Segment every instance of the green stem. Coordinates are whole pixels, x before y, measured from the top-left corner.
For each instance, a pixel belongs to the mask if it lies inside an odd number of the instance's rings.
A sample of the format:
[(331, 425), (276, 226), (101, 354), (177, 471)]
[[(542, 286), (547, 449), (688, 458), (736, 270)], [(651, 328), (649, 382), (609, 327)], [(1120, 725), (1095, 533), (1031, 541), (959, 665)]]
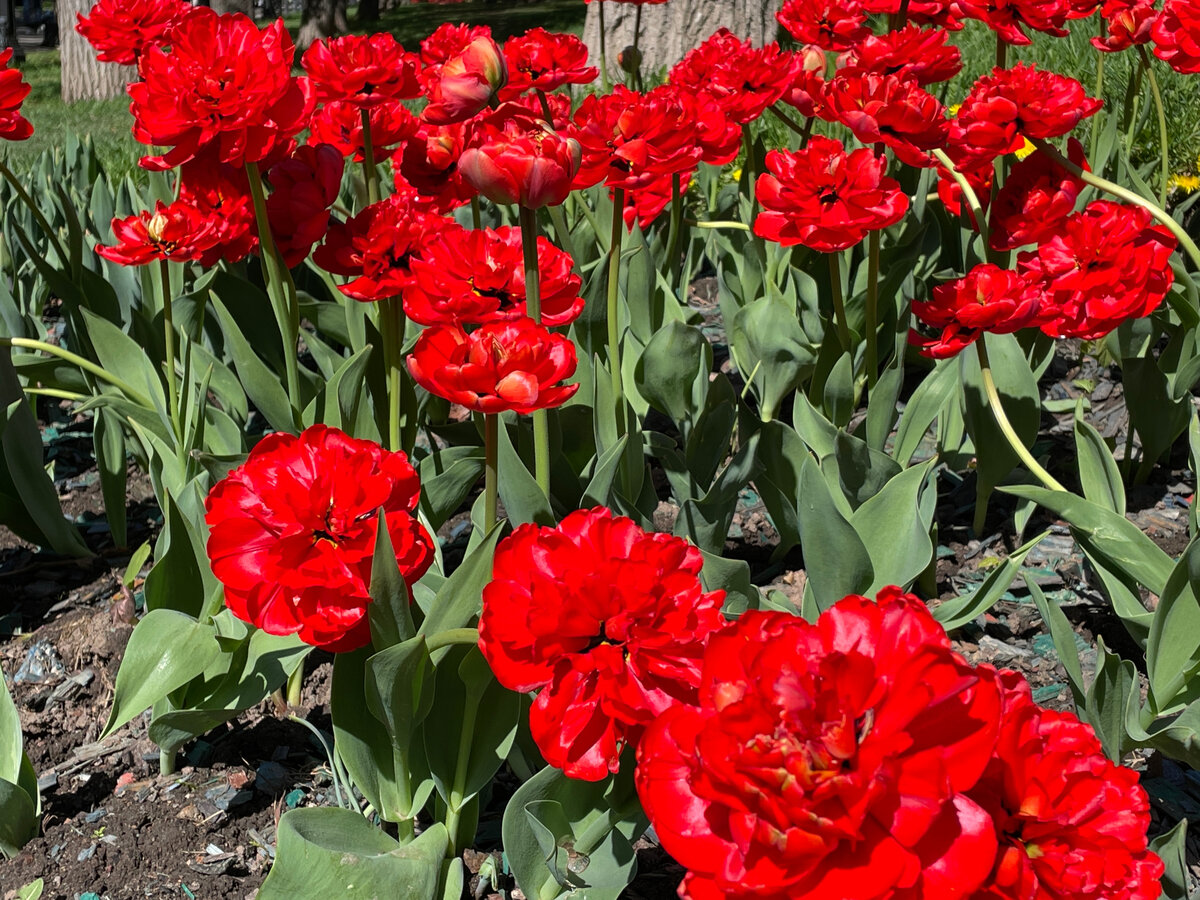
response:
[(878, 290), (881, 236), (879, 230), (872, 230), (868, 236), (868, 269), (866, 291), (866, 372), (868, 389), (873, 388), (878, 381)]
[(789, 116), (773, 105), (767, 109), (791, 130), (806, 140), (809, 136), (811, 132), (811, 124), (812, 120), (808, 118), (808, 125), (802, 126)]
[(298, 296), (290, 272), (284, 264), (271, 234), (265, 203), (265, 196), (261, 176), (256, 162), (247, 162), (246, 167), (259, 235), (261, 252), (267, 277), (268, 289), (282, 333), (285, 371), (287, 390), (292, 409), (294, 427), (298, 432), (302, 425), (298, 354), (299, 325), (300, 321)]
[(672, 190), (670, 220), (666, 259), (672, 287), (677, 291), (682, 290), (683, 274), (683, 261), (680, 254), (680, 245), (682, 229), (682, 206), (681, 177), (680, 173), (673, 173), (672, 178)]
[(641, 75), (641, 68), (639, 56), (639, 49), (642, 12), (643, 4), (637, 3), (635, 9), (635, 15), (633, 41), (633, 52), (634, 58), (638, 63), (633, 74), (634, 78), (635, 88), (639, 91), (643, 90)]
[(736, 221), (728, 220), (719, 220), (705, 221), (689, 219), (684, 219), (685, 224), (694, 227), (702, 229), (725, 229), (745, 231), (750, 232), (751, 228), (748, 224)]
[(931, 151), (933, 155), (950, 174), (958, 185), (972, 212), (976, 226), (983, 240), (985, 248), (990, 248), (988, 225), (980, 202), (968, 180), (955, 168), (951, 159), (943, 150), (935, 148)]
[(604, 93), (609, 93), (611, 86), (606, 58), (607, 30), (605, 20), (605, 7), (604, 0), (599, 0), (598, 12), (599, 26), (599, 50), (601, 66), (600, 66), (602, 89)]
[(471, 199), (472, 224), (475, 231), (482, 230), (481, 204), (478, 195), (474, 195)]
[(163, 309), (167, 388), (168, 392), (168, 411), (177, 444), (182, 446), (183, 432), (180, 422), (180, 412), (175, 363), (175, 333), (173, 321), (173, 300), (170, 285), (169, 262), (164, 258), (159, 260), (159, 271)]
[(43, 396), (76, 402), (82, 402), (91, 399), (88, 395), (81, 394), (74, 392), (49, 388), (41, 388), (25, 387), (23, 390), (25, 394), (33, 396)]
[(1144, 46), (1139, 44), (1138, 49), (1149, 83), (1156, 110), (1159, 130), (1160, 150), (1161, 182), (1159, 197), (1159, 205), (1165, 208), (1169, 186), (1170, 175), (1169, 148), (1169, 139), (1165, 109), (1158, 81), (1153, 69), (1152, 61)]
[(827, 253), (834, 310), (834, 316), (837, 332), (844, 351), (848, 353), (852, 350), (850, 333), (848, 327), (841, 280), (840, 265), (840, 253)]
[(553, 114), (549, 104), (548, 99), (544, 91), (539, 88), (536, 92), (542, 111), (545, 120), (549, 126), (553, 129), (554, 123)]
[(996, 42), (996, 52), (995, 59), (996, 67), (1001, 68), (1006, 68), (1006, 61), (1008, 44), (1003, 38), (997, 35)]
[(620, 325), (619, 288), (620, 260), (623, 232), (624, 189), (616, 188), (614, 192), (608, 266), (607, 305), (608, 364), (611, 370), (611, 381), (614, 407), (617, 412), (618, 434), (624, 434), (623, 389), (620, 352)]
[(288, 679), (286, 700), (288, 707), (297, 708), (301, 705), (304, 671), (304, 665), (303, 660), (301, 662), (291, 674)]
[(1031, 142), (1039, 149), (1046, 153), (1061, 166), (1074, 174), (1084, 182), (1133, 204), (1143, 207), (1173, 234), (1195, 266), (1200, 270), (1200, 249), (1179, 223), (1163, 209), (1140, 195), (1093, 173), (1084, 170), (1065, 157), (1055, 148), (1043, 140), (1030, 137)]
[(427, 637), (426, 644), (428, 652), (432, 653), (443, 648), (456, 645), (466, 645), (473, 646), (478, 645), (479, 633), (477, 628), (452, 628)]
[[(1101, 117), (1106, 115), (1106, 110), (1102, 109), (1091, 119), (1091, 137), (1088, 158), (1094, 160), (1097, 154), (1101, 130)], [(1096, 50), (1097, 63), (1093, 97), (1103, 97), (1104, 68), (1106, 52)], [(1106, 34), (1106, 28), (1107, 20), (1102, 16), (1098, 16), (1098, 37), (1103, 40)]]
[(498, 438), (499, 418), (498, 414), (484, 414), (485, 436), (485, 492), (484, 525), (485, 531), (490, 531), (497, 521), (498, 495)]
[[(540, 280), (537, 247), (538, 226), (535, 209), (520, 207), (519, 212), (525, 276), (526, 312), (535, 322), (541, 323)], [(534, 445), (534, 470), (536, 483), (548, 500), (550, 494), (549, 483), (550, 473), (548, 409), (537, 409), (532, 414)]]
[(44, 215), (20, 181), (4, 162), (0, 159), (0, 174), (13, 188), (24, 204), (29, 208), (35, 219), (43, 230), (59, 258), (61, 264), (66, 264), (69, 258), (57, 235)]
[(981, 373), (982, 381), (988, 405), (997, 424), (1011, 447), (1028, 470), (1050, 490), (1066, 492), (1066, 488), (1045, 470), (1035, 458), (1016, 433), (1005, 412), (991, 370), (984, 335), (975, 341)]
[(0, 338), (0, 347), (7, 346), (21, 349), (41, 351), (64, 360), (120, 389), (131, 400), (148, 409), (153, 409), (154, 405), (149, 398), (120, 378), (98, 365), (61, 347), (37, 340), (24, 338)]
[(463, 713), (455, 771), (451, 788), (447, 801), (447, 811), (445, 824), (449, 837), (449, 843), (446, 853), (448, 859), (454, 859), (463, 848), (458, 846), (458, 830), (460, 826), (462, 809), (466, 802), (464, 796), (473, 740), (475, 735), (475, 726), (478, 713), (479, 695), (468, 696)]
[(363, 151), (363, 168), (367, 191), (368, 203), (373, 204), (380, 201), (380, 193), (378, 179), (378, 169), (375, 163), (369, 112), (365, 107), (361, 111)]
[(172, 747), (170, 748), (160, 748), (159, 757), (159, 761), (160, 775), (170, 775), (174, 774), (175, 770), (178, 747)]
[(402, 449), (401, 407), (403, 364), (401, 357), (404, 327), (403, 308), (399, 297), (391, 297), (380, 301), (380, 329), (383, 342), (384, 362), (387, 373), (388, 431), (388, 447), (394, 451)]
[(756, 208), (755, 183), (756, 179), (756, 171), (753, 144), (750, 133), (750, 127), (748, 123), (743, 126), (743, 140), (745, 157), (743, 168), (747, 183), (750, 202), (750, 220), (754, 220)]

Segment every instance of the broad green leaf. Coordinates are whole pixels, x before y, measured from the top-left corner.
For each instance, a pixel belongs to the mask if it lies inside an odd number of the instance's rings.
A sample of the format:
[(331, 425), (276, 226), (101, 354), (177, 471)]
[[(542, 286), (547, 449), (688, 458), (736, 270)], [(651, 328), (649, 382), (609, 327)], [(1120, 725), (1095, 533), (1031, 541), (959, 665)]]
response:
[(1158, 713), (1171, 712), (1200, 698), (1200, 687), (1195, 678), (1200, 666), (1200, 606), (1196, 590), (1200, 580), (1200, 542), (1194, 541), (1187, 547), (1172, 571), (1153, 615), (1146, 650), (1146, 660), (1151, 702)]
[(1131, 425), (1141, 439), (1143, 455), (1141, 470), (1147, 472), (1187, 427), (1192, 407), (1189, 396), (1176, 400), (1172, 398), (1169, 386), (1156, 358), (1152, 354), (1144, 357), (1126, 358), (1121, 361), (1122, 378)]
[(492, 580), (492, 564), (496, 545), (503, 526), (498, 522), (466, 556), (460, 565), (438, 590), (432, 604), (418, 630), (418, 634), (429, 636), (449, 629), (467, 626), (479, 615), (482, 607), (482, 590)]
[(1076, 539), (1090, 556), (1094, 554), (1116, 572), (1127, 574), (1153, 593), (1162, 595), (1174, 565), (1170, 557), (1136, 526), (1121, 515), (1074, 494), (1034, 486), (1014, 485), (1001, 488), (1002, 492), (1031, 499), (1069, 523)]
[(956, 361), (941, 361), (931, 372), (927, 373), (908, 400), (897, 424), (897, 431), (892, 453), (895, 459), (903, 465), (907, 466), (933, 422), (938, 418), (961, 389), (958, 377), (958, 366)]
[(598, 783), (570, 779), (551, 767), (544, 768), (518, 789), (505, 808), (502, 831), (505, 855), (517, 883), (526, 896), (547, 900), (568, 896), (574, 900), (616, 900), (636, 873), (636, 856), (631, 845), (647, 824), (632, 788), (632, 758), (626, 758), (620, 775)]
[(760, 602), (760, 592), (752, 582), (749, 564), (745, 560), (731, 559), (701, 550), (703, 558), (703, 566), (699, 577), (706, 591), (723, 590), (725, 595), (722, 611), (726, 616), (735, 617), (750, 609), (758, 609)]
[(903, 471), (887, 481), (877, 493), (861, 504), (850, 517), (850, 523), (869, 553), (874, 575), (870, 593), (892, 584), (908, 587), (933, 560), (934, 547), (929, 535), (933, 517), (923, 515), (920, 502), (923, 492), (932, 491), (932, 461)]
[(1079, 468), (1080, 480), (1084, 496), (1090, 501), (1121, 515), (1125, 512), (1125, 493), (1122, 479), (1111, 451), (1097, 430), (1083, 419), (1081, 408), (1077, 407), (1074, 425), (1075, 444)]
[(1067, 675), (1073, 698), (1077, 711), (1083, 711), (1086, 701), (1086, 693), (1075, 632), (1066, 616), (1058, 605), (1047, 600), (1041, 589), (1029, 573), (1023, 573), (1023, 579), (1040, 614), (1051, 635), (1056, 654)]
[(1189, 900), (1188, 888), (1189, 870), (1186, 850), (1188, 819), (1183, 819), (1167, 832), (1152, 839), (1149, 843), (1149, 849), (1161, 858), (1164, 864), (1161, 900)]
[(232, 316), (214, 293), (210, 299), (221, 323), (222, 329), (238, 375), (247, 395), (275, 430), (292, 432), (294, 428), (290, 402), (281, 382), (281, 377), (274, 372), (260, 359)]
[(588, 508), (594, 506), (612, 506), (614, 481), (625, 458), (629, 435), (623, 435), (595, 460), (592, 476), (579, 503), (580, 508)]
[(375, 654), (368, 659), (366, 665), (367, 688), (366, 695), (368, 707), (372, 713), (386, 728), (393, 745), (404, 751), (409, 747), (418, 727), (428, 714), (433, 702), (432, 665), (424, 636), (419, 635)]
[(23, 755), (23, 745), (22, 732), (16, 707), (8, 690), (2, 670), (0, 672), (0, 778), (15, 784), (19, 781)]
[(816, 358), (808, 339), (798, 323), (795, 305), (778, 298), (763, 297), (750, 302), (738, 311), (729, 324), (729, 340), (736, 365), (759, 399), (761, 419), (767, 422), (776, 416), (783, 398), (800, 384), (811, 369)]
[(903, 355), (901, 353), (883, 373), (869, 394), (865, 430), (866, 441), (873, 450), (884, 451), (887, 439), (898, 416), (896, 407), (904, 381)]
[(99, 410), (94, 419), (93, 447), (103, 496), (106, 517), (114, 543), (118, 547), (125, 547), (128, 541), (127, 534), (126, 507), (127, 466), (124, 434), (118, 419), (110, 410)]
[(402, 845), (356, 812), (338, 808), (320, 807), (290, 810), (279, 820), (276, 861), (259, 891), (259, 900), (294, 900), (301, 897), (345, 898), (351, 900), (431, 900), (436, 896), (448, 840), (445, 827), (439, 823), (427, 829), (412, 842)]
[(1138, 692), (1138, 678), (1134, 664), (1108, 651), (1102, 638), (1098, 638), (1096, 674), (1085, 698), (1085, 710), (1087, 721), (1091, 724), (1109, 759), (1119, 765), (1129, 742), (1126, 729), (1127, 709), (1131, 696)]
[(22, 846), (36, 835), (38, 826), (38, 818), (34, 803), (24, 789), (14, 783), (0, 778), (0, 855), (10, 858), (16, 856)]
[(92, 555), (76, 528), (64, 518), (55, 486), (45, 471), (42, 440), (32, 411), (24, 395), (6, 347), (0, 350), (0, 402), (0, 520), (21, 536), (63, 555), (83, 557)]
[(699, 328), (672, 321), (660, 328), (650, 340), (637, 363), (636, 380), (638, 389), (650, 404), (680, 426), (685, 435), (696, 416), (704, 408), (708, 387), (708, 377), (712, 367), (712, 349)]
[(343, 362), (304, 410), (302, 418), (305, 425), (324, 424), (345, 430), (352, 431), (357, 420), (360, 401), (365, 391), (364, 381), (372, 347), (368, 345)]
[(39, 900), (43, 893), (44, 889), (44, 881), (41, 877), (17, 889), (16, 900)]
[(460, 507), (484, 473), (484, 449), (476, 446), (452, 446), (436, 451), (420, 461), (421, 507), (434, 531), (440, 528)]
[(850, 354), (843, 354), (838, 357), (825, 383), (823, 394), (823, 411), (831, 422), (840, 429), (847, 427), (855, 408), (854, 372), (853, 361)]
[[(902, 471), (900, 465), (888, 455), (870, 448), (864, 441), (839, 429), (832, 458), (836, 461), (839, 487), (852, 508), (856, 509), (883, 490), (886, 485)], [(822, 467), (826, 467), (828, 460), (822, 458)]]
[(502, 419), (497, 426), (498, 442), (499, 494), (507, 518), (513, 526), (533, 522), (544, 525), (553, 525), (554, 519), (548, 499), (536, 482), (534, 476), (514, 447), (505, 423)]
[(838, 510), (815, 460), (808, 456), (802, 464), (797, 502), (799, 531), (807, 581), (806, 590), (810, 591), (818, 609), (824, 611), (848, 594), (861, 594), (872, 585), (874, 574), (869, 553), (853, 527)]
[(221, 651), (212, 626), (198, 622), (190, 616), (170, 609), (153, 609), (140, 620), (130, 637), (116, 679), (113, 698), (113, 706), (101, 737), (107, 736), (149, 707), (202, 673)]
[(370, 602), (368, 612), (372, 643), (377, 651), (407, 641), (416, 634), (416, 628), (411, 614), (409, 590), (401, 573), (387, 526), (385, 511), (381, 508), (377, 516), (377, 533), (374, 551), (369, 589)]
[(702, 491), (710, 487), (720, 466), (731, 452), (731, 443), (739, 412), (740, 402), (732, 386), (725, 374), (719, 374), (709, 383), (705, 406), (684, 441), (684, 454), (687, 469)]
[(700, 499), (690, 499), (682, 504), (674, 529), (675, 535), (688, 538), (700, 548), (717, 553), (726, 539), (735, 511), (739, 493), (749, 482), (755, 471), (759, 437), (757, 433), (741, 446), (730, 462), (722, 471), (709, 491)]
[(947, 631), (960, 627), (990, 609), (1008, 589), (1029, 552), (1051, 532), (1046, 531), (1020, 547), (990, 572), (974, 591), (948, 600), (933, 611), (934, 618), (938, 620)]
[[(162, 382), (162, 377), (141, 345), (113, 324), (84, 308), (81, 312), (98, 359), (103, 368), (115, 375), (150, 401), (154, 408), (166, 414), (166, 399)], [(128, 399), (139, 402), (135, 396)]]

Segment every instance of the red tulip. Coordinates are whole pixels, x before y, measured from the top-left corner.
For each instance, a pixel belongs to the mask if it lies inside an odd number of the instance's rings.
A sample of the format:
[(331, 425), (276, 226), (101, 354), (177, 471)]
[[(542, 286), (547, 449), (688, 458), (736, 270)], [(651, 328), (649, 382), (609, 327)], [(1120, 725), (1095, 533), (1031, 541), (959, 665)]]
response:
[(172, 31), (193, 7), (182, 0), (99, 0), (91, 8), (87, 16), (77, 13), (76, 31), (81, 34), (98, 53), (98, 60), (125, 65), (136, 65), (147, 48), (170, 43)]
[(1049, 318), (1042, 306), (1042, 295), (1040, 290), (1014, 271), (1002, 269), (992, 264), (979, 264), (962, 278), (933, 287), (931, 300), (912, 302), (913, 313), (923, 323), (941, 329), (940, 336), (927, 341), (915, 332), (910, 334), (910, 342), (919, 346), (922, 354), (932, 358), (951, 358), (980, 337), (984, 332), (1011, 333), (1024, 328), (1041, 324)]
[(320, 101), (345, 100), (363, 109), (382, 103), (420, 96), (417, 56), (407, 52), (390, 33), (378, 33), (370, 35), (349, 35), (317, 41), (304, 53), (302, 64), (311, 81), (315, 98)]
[(496, 42), (489, 37), (477, 37), (461, 53), (443, 64), (436, 78), (427, 83), (426, 90), (429, 101), (421, 115), (425, 122), (441, 125), (464, 121), (471, 118), (487, 107), (507, 81), (507, 69), (504, 56)]
[(507, 113), (508, 107), (502, 107), (495, 116), (473, 128), (469, 145), (459, 158), (459, 170), (464, 180), (480, 193), (497, 203), (516, 203), (529, 208), (560, 204), (566, 199), (580, 165), (581, 153), (579, 143), (556, 132), (543, 121), (518, 110)]
[(344, 159), (339, 149), (327, 144), (299, 147), (290, 158), (274, 166), (267, 175), (273, 191), (265, 202), (269, 223), (276, 246), (288, 267), (294, 267), (307, 258), (313, 246), (325, 236), (330, 222), (329, 209), (336, 200), (339, 192), (344, 168)]
[(31, 90), (31, 85), (24, 81), (21, 71), (7, 67), (13, 53), (12, 47), (0, 52), (0, 138), (15, 141), (28, 139), (33, 133), (33, 125), (20, 114), (20, 106)]

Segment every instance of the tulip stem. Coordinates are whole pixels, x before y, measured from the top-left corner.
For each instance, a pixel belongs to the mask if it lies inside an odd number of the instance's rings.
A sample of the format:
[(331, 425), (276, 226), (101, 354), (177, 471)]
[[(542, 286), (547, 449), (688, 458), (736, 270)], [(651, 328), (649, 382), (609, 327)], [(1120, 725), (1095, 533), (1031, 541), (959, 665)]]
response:
[(579, 274), (574, 245), (569, 226), (562, 205), (553, 205), (546, 207), (558, 241), (564, 251), (571, 257), (573, 270), (577, 276)]
[(633, 74), (635, 89), (639, 91), (643, 90), (641, 74), (641, 65), (639, 45), (640, 41), (642, 10), (643, 4), (639, 3), (635, 5), (635, 13), (633, 39), (633, 61), (635, 65)]
[(868, 390), (873, 389), (878, 380), (878, 306), (881, 236), (879, 230), (873, 230), (868, 235), (868, 269), (866, 289), (866, 323), (866, 373)]
[(694, 227), (702, 229), (725, 229), (745, 231), (750, 232), (751, 228), (748, 224), (736, 221), (726, 220), (713, 220), (709, 221), (688, 219), (684, 219), (685, 224)]
[(43, 230), (60, 260), (60, 265), (67, 265), (69, 258), (57, 235), (41, 210), (34, 201), (28, 192), (4, 161), (0, 159), (0, 173), (11, 186), (22, 201), (30, 210), (35, 219)]
[(498, 496), (498, 438), (499, 418), (498, 414), (484, 414), (485, 436), (485, 488), (484, 529), (489, 532), (497, 522)]
[[(520, 206), (519, 213), (525, 274), (526, 314), (536, 322), (541, 323), (540, 280), (537, 245), (538, 227), (535, 209)], [(532, 411), (534, 446), (534, 470), (536, 483), (548, 500), (550, 491), (548, 411), (543, 408)]]
[(286, 701), (288, 706), (294, 708), (299, 708), (302, 702), (302, 695), (304, 671), (304, 663), (302, 659), (300, 663), (296, 668), (289, 676), (287, 682), (287, 690)]
[(840, 342), (844, 351), (848, 353), (852, 351), (851, 339), (847, 320), (842, 287), (840, 267), (840, 253), (827, 253), (832, 294), (833, 300), (835, 324)]
[(548, 99), (544, 91), (539, 88), (536, 92), (545, 120), (552, 130), (554, 126), (553, 114), (549, 104)]
[(773, 105), (766, 108), (783, 123), (787, 127), (806, 141), (810, 135), (812, 126), (812, 118), (808, 119), (808, 124), (804, 126), (799, 125), (796, 121)]
[(166, 372), (168, 399), (168, 411), (177, 445), (182, 448), (183, 432), (180, 422), (180, 413), (175, 362), (175, 334), (173, 322), (173, 302), (170, 281), (169, 263), (166, 258), (159, 259), (159, 272), (163, 310)]
[(623, 232), (624, 189), (615, 187), (613, 194), (611, 234), (608, 265), (607, 306), (608, 362), (610, 368), (613, 407), (616, 413), (618, 437), (625, 433), (625, 420), (623, 400), (623, 387), (620, 352), (620, 323), (619, 290), (620, 260)]
[(1042, 139), (1030, 138), (1031, 142), (1062, 167), (1090, 185), (1145, 209), (1171, 232), (1196, 267), (1200, 270), (1200, 249), (1179, 223), (1162, 208), (1138, 194), (1082, 168), (1062, 155), (1058, 150)]
[(606, 54), (607, 34), (605, 19), (605, 3), (600, 0), (598, 7), (599, 33), (599, 45), (601, 78), (603, 93), (609, 93), (611, 85), (607, 64)]
[[(1097, 153), (1101, 131), (1101, 125), (1102, 117), (1108, 112), (1104, 109), (1100, 109), (1091, 122), (1091, 131), (1090, 150), (1088, 154), (1088, 159), (1095, 159)], [(1097, 58), (1095, 84), (1092, 97), (1103, 97), (1104, 73), (1104, 63), (1107, 53), (1096, 49)], [(1102, 16), (1098, 16), (1098, 36), (1102, 41), (1106, 35), (1106, 19)]]
[(427, 650), (431, 653), (443, 648), (456, 645), (479, 645), (479, 632), (477, 628), (464, 628), (450, 629), (433, 634), (426, 639)]
[(363, 149), (363, 167), (369, 205), (380, 201), (380, 193), (378, 179), (378, 170), (375, 163), (369, 111), (364, 107), (361, 111), (361, 125)]
[(682, 291), (684, 287), (683, 261), (681, 257), (680, 248), (682, 229), (682, 206), (681, 175), (673, 172), (672, 179), (672, 188), (670, 222), (667, 250), (667, 263), (671, 277), (672, 287), (677, 291)]
[(0, 347), (5, 346), (44, 352), (62, 359), (95, 376), (121, 390), (131, 400), (148, 409), (153, 409), (154, 405), (148, 397), (135, 389), (122, 379), (96, 364), (61, 347), (37, 340), (24, 338), (0, 338)]
[(298, 355), (300, 320), (298, 296), (290, 272), (284, 264), (273, 239), (266, 210), (264, 189), (257, 163), (248, 161), (246, 167), (259, 235), (260, 248), (268, 289), (282, 333), (285, 373), (288, 394), (292, 409), (293, 425), (298, 432), (302, 425)]
[(756, 208), (755, 186), (756, 172), (753, 143), (748, 122), (743, 128), (743, 139), (745, 158), (743, 165), (743, 171), (747, 184), (750, 203), (750, 220), (754, 220)]
[(1167, 200), (1170, 177), (1169, 146), (1169, 137), (1164, 105), (1158, 81), (1153, 69), (1152, 61), (1143, 44), (1138, 44), (1138, 49), (1143, 67), (1147, 76), (1156, 110), (1159, 131), (1160, 149), (1161, 183), (1158, 200), (1160, 206), (1165, 207)]
[(1043, 468), (1016, 433), (1005, 412), (992, 374), (985, 341), (985, 334), (975, 341), (983, 385), (988, 405), (996, 422), (1004, 436), (1018, 457), (1030, 472), (1048, 488), (1054, 491), (1067, 492), (1066, 488)]
[(482, 223), (481, 206), (478, 194), (471, 197), (471, 204), (472, 222), (474, 230), (482, 230)]
[[(464, 848), (459, 845), (462, 810), (468, 801), (464, 797), (473, 741), (481, 694), (472, 692), (466, 696), (462, 720), (454, 774), (450, 792), (446, 800), (447, 809), (445, 823), (449, 841), (446, 852), (446, 859), (454, 859)], [(469, 835), (467, 841), (474, 835)]]
[(380, 309), (380, 329), (383, 342), (384, 360), (387, 372), (388, 430), (388, 448), (393, 451), (404, 449), (402, 445), (401, 423), (402, 365), (401, 355), (404, 329), (403, 310), (399, 296), (381, 300)]
[(986, 253), (990, 248), (989, 233), (985, 215), (979, 200), (968, 180), (957, 170), (949, 156), (941, 149), (936, 148), (931, 151), (933, 155), (949, 173), (958, 185), (972, 212), (976, 227), (983, 240)]

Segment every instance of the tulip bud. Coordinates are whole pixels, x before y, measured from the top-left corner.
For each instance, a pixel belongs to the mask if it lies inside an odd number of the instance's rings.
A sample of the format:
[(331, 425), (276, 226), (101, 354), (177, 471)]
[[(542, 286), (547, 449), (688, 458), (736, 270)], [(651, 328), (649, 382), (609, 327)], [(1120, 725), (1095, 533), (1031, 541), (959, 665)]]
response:
[(637, 47), (631, 46), (626, 46), (618, 55), (618, 61), (622, 70), (630, 74), (636, 74), (640, 69), (643, 58), (641, 52)]
[(486, 124), (479, 127), (472, 146), (462, 152), (459, 162), (459, 171), (465, 181), (481, 194), (498, 203), (516, 203), (528, 208), (561, 204), (569, 193), (574, 178), (581, 164), (582, 153), (579, 141), (559, 135), (540, 120), (526, 115), (504, 116), (502, 127)]
[(498, 92), (507, 82), (507, 65), (500, 47), (489, 37), (481, 36), (472, 41), (462, 53), (446, 62), (441, 69), (439, 76), (428, 88), (429, 102), (421, 117), (428, 123), (441, 125), (464, 121), (474, 116), (492, 103)]

